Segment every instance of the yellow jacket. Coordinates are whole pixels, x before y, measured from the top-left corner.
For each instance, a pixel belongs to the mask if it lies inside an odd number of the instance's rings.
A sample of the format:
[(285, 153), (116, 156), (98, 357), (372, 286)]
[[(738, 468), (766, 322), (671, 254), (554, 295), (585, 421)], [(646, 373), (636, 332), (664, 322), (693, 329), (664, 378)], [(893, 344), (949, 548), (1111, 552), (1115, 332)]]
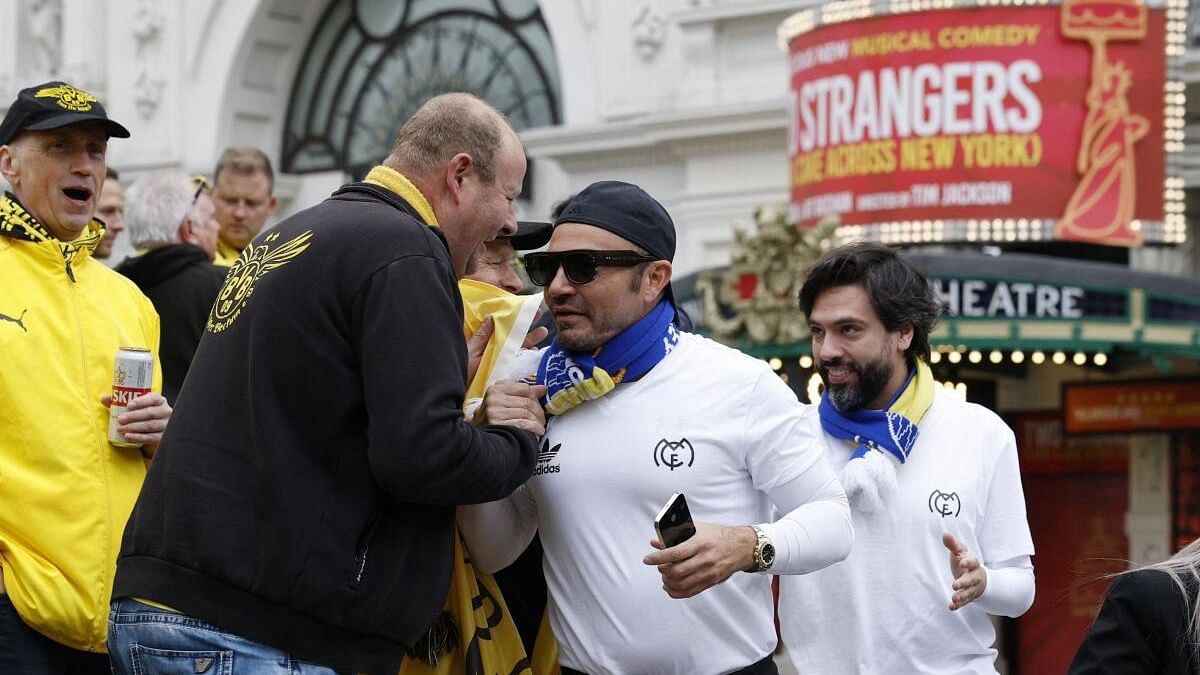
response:
[(115, 353), (120, 346), (148, 347), (155, 356), (154, 391), (161, 389), (161, 374), (158, 366), (159, 320), (152, 305), (130, 281), (91, 258), (91, 251), (103, 236), (103, 227), (97, 220), (73, 243), (58, 242), (8, 194), (0, 199), (0, 560), (5, 590), (24, 622), (50, 638), (75, 649), (105, 652), (106, 625), (113, 575), (124, 528), (147, 470), (138, 449), (114, 447), (107, 442), (108, 410), (98, 400), (111, 391)]

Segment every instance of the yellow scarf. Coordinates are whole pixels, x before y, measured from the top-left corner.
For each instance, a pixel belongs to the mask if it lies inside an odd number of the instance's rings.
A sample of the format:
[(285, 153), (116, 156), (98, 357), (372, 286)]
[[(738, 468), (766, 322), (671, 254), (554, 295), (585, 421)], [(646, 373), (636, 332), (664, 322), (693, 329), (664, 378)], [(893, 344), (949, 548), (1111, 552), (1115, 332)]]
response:
[(534, 372), (536, 363), (530, 372), (517, 374), (507, 372), (521, 348), (542, 301), (540, 295), (519, 296), (483, 282), (467, 279), (459, 280), (459, 287), (464, 306), (464, 336), (469, 339), (489, 315), (493, 318), (494, 328), (493, 334), (487, 345), (479, 368), (467, 391), (467, 400), (482, 399), (487, 387), (502, 378), (519, 379)]
[(438, 227), (438, 223), (435, 213), (425, 196), (402, 174), (386, 166), (378, 165), (370, 170), (363, 182), (383, 187), (398, 195), (416, 210), (426, 224), (432, 227)]

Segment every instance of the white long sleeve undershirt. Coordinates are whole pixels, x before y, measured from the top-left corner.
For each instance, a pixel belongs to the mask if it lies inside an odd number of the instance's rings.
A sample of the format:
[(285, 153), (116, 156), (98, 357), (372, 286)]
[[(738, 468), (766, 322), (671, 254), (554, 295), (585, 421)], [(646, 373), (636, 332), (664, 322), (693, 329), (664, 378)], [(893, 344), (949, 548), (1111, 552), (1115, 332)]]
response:
[[(781, 509), (792, 506), (778, 521), (759, 524), (776, 548), (776, 561), (769, 574), (800, 574), (814, 571), (844, 559), (849, 554), (853, 541), (853, 526), (845, 493), (833, 473), (814, 466), (795, 479), (770, 490), (769, 498)], [(483, 504), (459, 507), (458, 522), (476, 567), (490, 574), (512, 563), (529, 544), (537, 529), (537, 505), (527, 487), (522, 487), (505, 499)]]
[(1016, 618), (1022, 615), (1032, 606), (1035, 594), (1035, 580), (1033, 567), (1030, 556), (1020, 556), (997, 563), (983, 563), (987, 576), (987, 585), (983, 594), (973, 602), (990, 614)]

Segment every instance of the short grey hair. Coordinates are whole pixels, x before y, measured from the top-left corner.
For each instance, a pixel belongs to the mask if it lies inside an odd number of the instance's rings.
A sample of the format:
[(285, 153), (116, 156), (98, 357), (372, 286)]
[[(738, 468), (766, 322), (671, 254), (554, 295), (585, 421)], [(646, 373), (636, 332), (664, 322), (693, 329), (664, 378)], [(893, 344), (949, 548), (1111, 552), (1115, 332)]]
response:
[(494, 107), (476, 96), (466, 93), (454, 92), (435, 96), (424, 103), (400, 129), (391, 153), (384, 164), (408, 176), (425, 177), (448, 162), (458, 153), (465, 153), (471, 156), (482, 181), (489, 185), (495, 180), (497, 154), (502, 149), (506, 134), (513, 133), (505, 116)]
[(179, 241), (178, 230), (184, 219), (191, 213), (196, 186), (192, 179), (180, 172), (172, 170), (164, 170), (144, 175), (136, 180), (125, 195), (125, 221), (131, 244), (134, 248), (141, 249), (151, 248)]

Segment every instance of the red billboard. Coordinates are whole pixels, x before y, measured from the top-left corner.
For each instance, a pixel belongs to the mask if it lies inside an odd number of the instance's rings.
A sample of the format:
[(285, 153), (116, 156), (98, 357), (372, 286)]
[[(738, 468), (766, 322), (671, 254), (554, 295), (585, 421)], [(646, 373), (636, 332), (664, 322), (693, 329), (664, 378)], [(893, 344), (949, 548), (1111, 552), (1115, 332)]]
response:
[(843, 225), (871, 225), (891, 222), (1041, 220), (1052, 225), (1055, 238), (1128, 246), (1142, 244), (1142, 223), (1163, 222), (1166, 167), (1164, 136), (1166, 68), (1164, 11), (1125, 0), (1090, 0), (1054, 6), (962, 8), (884, 16), (830, 24), (797, 35), (789, 41), (790, 73), (789, 141), (792, 221), (806, 227), (835, 215)]
[(1064, 427), (1067, 433), (1127, 432), (1190, 429), (1200, 429), (1200, 379), (1138, 382), (1088, 383), (1065, 383), (1063, 391)]

